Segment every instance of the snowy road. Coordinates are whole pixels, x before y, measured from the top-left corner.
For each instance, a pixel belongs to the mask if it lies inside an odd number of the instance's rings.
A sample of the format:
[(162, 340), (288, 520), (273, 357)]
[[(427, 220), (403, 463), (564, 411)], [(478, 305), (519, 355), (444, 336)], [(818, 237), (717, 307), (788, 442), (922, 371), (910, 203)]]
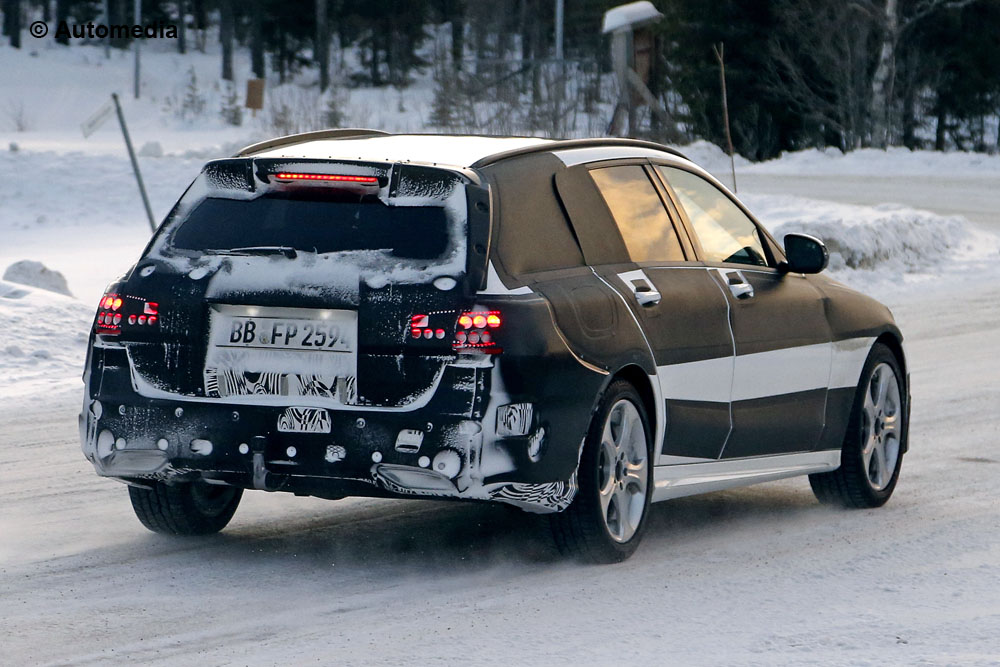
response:
[(201, 662), (212, 664), (468, 664), (580, 664), (917, 663), (995, 664), (1000, 658), (1000, 453), (996, 415), (1000, 397), (1000, 355), (982, 352), (1000, 347), (1000, 290), (993, 288), (956, 297), (897, 305), (895, 310), (909, 341), (913, 378), (913, 442), (896, 494), (887, 507), (873, 511), (836, 511), (817, 505), (804, 478), (656, 505), (645, 542), (632, 560), (618, 566), (593, 567), (559, 561), (528, 515), (488, 506), (384, 500), (323, 501), (249, 492), (229, 529), (214, 538), (175, 540), (149, 534), (133, 519), (124, 486), (95, 477), (77, 449), (75, 425), (77, 394), (56, 396), (42, 404), (1, 408), (0, 463), (0, 663)]

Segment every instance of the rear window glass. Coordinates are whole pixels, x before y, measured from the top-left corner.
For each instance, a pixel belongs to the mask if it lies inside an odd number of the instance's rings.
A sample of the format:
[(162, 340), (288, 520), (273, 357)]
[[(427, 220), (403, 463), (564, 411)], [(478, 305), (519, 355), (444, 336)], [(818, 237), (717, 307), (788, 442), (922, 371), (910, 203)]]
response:
[(441, 256), (448, 247), (448, 223), (442, 207), (387, 206), (377, 199), (346, 201), (327, 198), (304, 198), (300, 195), (294, 198), (268, 195), (250, 199), (206, 198), (194, 207), (172, 234), (170, 245), (179, 250), (227, 252), (243, 248), (286, 247), (305, 252), (324, 253), (365, 250), (384, 251), (401, 258), (433, 259)]

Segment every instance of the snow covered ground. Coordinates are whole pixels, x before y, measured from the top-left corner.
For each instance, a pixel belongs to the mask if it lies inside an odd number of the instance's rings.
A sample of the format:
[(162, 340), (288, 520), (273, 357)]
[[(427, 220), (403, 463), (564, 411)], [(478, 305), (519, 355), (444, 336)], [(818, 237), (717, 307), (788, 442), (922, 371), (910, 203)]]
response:
[[(87, 664), (108, 662), (254, 664), (627, 664), (997, 664), (1000, 654), (1000, 495), (998, 491), (1000, 374), (1000, 289), (999, 192), (1000, 158), (961, 154), (805, 152), (760, 165), (736, 162), (740, 195), (774, 233), (800, 229), (826, 238), (833, 252), (832, 275), (879, 296), (892, 307), (908, 340), (913, 384), (913, 436), (896, 496), (880, 511), (841, 512), (819, 507), (802, 479), (655, 505), (647, 538), (634, 559), (615, 567), (584, 567), (557, 559), (534, 519), (504, 508), (450, 503), (373, 500), (325, 501), (249, 492), (229, 529), (212, 539), (169, 540), (147, 533), (132, 516), (124, 486), (96, 477), (78, 449), (76, 419), (86, 332), (102, 289), (137, 258), (150, 234), (119, 135), (111, 123), (85, 141), (77, 126), (114, 87), (127, 92), (129, 60), (119, 54), (107, 63), (96, 49), (45, 50), (34, 56), (0, 47), (0, 273), (16, 260), (37, 260), (64, 274), (76, 299), (0, 281), (0, 617), (0, 664)], [(259, 127), (229, 128), (207, 117), (189, 124), (163, 111), (164, 97), (176, 96), (181, 65), (172, 54), (150, 52), (144, 101), (125, 100), (136, 146), (159, 141), (166, 156), (139, 158), (155, 214), (161, 219), (204, 161), (254, 139)], [(359, 109), (379, 107), (379, 117), (349, 118), (350, 123), (419, 131), (423, 92), (400, 115), (382, 91), (361, 91)], [(701, 142), (684, 149), (728, 184), (728, 157)], [(29, 130), (4, 128), (3, 104), (14, 101), (29, 111)], [(212, 80), (215, 56), (193, 61), (200, 80)]]

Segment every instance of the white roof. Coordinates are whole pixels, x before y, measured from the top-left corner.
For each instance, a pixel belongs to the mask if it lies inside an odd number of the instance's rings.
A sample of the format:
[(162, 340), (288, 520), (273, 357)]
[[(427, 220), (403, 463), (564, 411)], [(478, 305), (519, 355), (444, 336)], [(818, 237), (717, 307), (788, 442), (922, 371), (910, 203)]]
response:
[(507, 151), (554, 142), (550, 140), (538, 138), (431, 135), (381, 135), (353, 138), (316, 140), (284, 146), (254, 154), (253, 157), (274, 158), (336, 159), (378, 162), (414, 162), (426, 164), (437, 164), (463, 168), (469, 167), (480, 159)]
[(604, 34), (625, 28), (632, 28), (645, 23), (656, 21), (662, 18), (663, 14), (656, 10), (652, 3), (646, 0), (621, 5), (606, 11), (603, 18), (602, 33)]

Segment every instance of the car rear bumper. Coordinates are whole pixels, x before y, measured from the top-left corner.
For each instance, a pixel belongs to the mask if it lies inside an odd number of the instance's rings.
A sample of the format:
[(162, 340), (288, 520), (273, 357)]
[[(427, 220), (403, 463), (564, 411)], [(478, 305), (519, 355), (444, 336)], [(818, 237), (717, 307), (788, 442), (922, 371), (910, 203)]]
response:
[(564, 510), (575, 492), (574, 478), (561, 483), (538, 478), (544, 469), (537, 466), (545, 443), (545, 428), (534, 423), (524, 436), (497, 437), (494, 408), (479, 419), (444, 414), (428, 409), (404, 413), (371, 411), (323, 410), (322, 432), (284, 432), (279, 425), (289, 408), (272, 406), (251, 406), (218, 402), (156, 400), (135, 395), (132, 401), (86, 399), (79, 419), (83, 452), (99, 474), (141, 484), (143, 480), (182, 481), (200, 478), (241, 487), (333, 498), (355, 495), (384, 496), (419, 496), (502, 501), (540, 512)]

